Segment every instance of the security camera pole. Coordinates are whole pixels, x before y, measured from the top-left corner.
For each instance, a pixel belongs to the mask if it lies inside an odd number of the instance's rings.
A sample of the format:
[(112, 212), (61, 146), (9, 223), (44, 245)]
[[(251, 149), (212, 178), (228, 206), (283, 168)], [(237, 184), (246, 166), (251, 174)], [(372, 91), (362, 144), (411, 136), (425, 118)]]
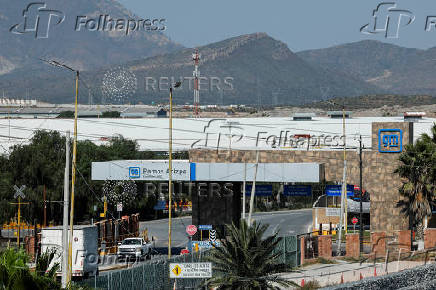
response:
[(173, 86), (177, 88), (181, 86), (181, 82), (177, 82), (173, 85), (172, 84), (170, 88), (169, 105), (169, 204), (168, 208), (169, 212), (168, 231), (168, 257), (170, 260), (171, 256), (171, 244), (172, 222), (172, 124), (172, 102)]

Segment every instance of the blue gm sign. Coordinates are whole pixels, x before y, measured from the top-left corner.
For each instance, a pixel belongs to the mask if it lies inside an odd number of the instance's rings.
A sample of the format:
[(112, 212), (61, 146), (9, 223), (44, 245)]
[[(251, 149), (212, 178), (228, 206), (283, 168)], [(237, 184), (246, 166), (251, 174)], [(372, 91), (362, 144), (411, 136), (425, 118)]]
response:
[(129, 167), (129, 178), (134, 179), (140, 178), (140, 168), (138, 167)]
[(402, 130), (398, 129), (381, 129), (378, 131), (379, 151), (381, 153), (398, 153), (402, 152), (402, 140), (403, 134)]

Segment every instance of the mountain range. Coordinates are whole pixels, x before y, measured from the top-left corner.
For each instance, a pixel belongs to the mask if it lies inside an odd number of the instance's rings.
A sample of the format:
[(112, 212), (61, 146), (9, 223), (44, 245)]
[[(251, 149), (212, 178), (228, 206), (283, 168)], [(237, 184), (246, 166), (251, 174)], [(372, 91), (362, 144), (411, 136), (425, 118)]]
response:
[[(10, 32), (16, 23), (23, 30), (23, 14), (27, 4), (22, 0), (10, 2), (0, 12), (0, 87), (8, 98), (33, 98), (54, 103), (71, 103), (74, 90), (74, 80), (71, 72), (47, 65), (39, 59), (54, 59), (81, 71), (80, 103), (109, 103), (163, 103), (167, 101), (169, 83), (180, 79), (184, 80), (182, 87), (175, 92), (175, 103), (192, 103), (193, 89), (192, 72), (194, 68), (192, 54), (197, 48), (201, 55), (200, 66), (200, 99), (203, 104), (298, 105), (338, 97), (391, 94), (402, 95), (436, 95), (436, 85), (433, 79), (433, 65), (436, 60), (436, 48), (425, 50), (401, 47), (377, 41), (368, 40), (326, 48), (293, 53), (286, 44), (263, 33), (256, 33), (235, 37), (196, 48), (185, 48), (180, 44), (172, 42), (163, 31), (140, 30), (131, 32), (128, 36), (122, 31), (76, 31), (75, 27), (78, 17), (98, 19), (106, 15), (114, 19), (141, 19), (114, 0), (45, 1), (46, 9), (50, 8), (66, 17), (59, 25), (51, 24), (49, 38), (35, 38), (35, 32), (18, 34)], [(160, 19), (160, 15), (150, 15), (150, 19)]]
[[(87, 70), (99, 68), (103, 65), (120, 64), (133, 59), (146, 57), (174, 51), (184, 46), (173, 42), (159, 30), (149, 30), (143, 29), (126, 34), (122, 29), (117, 30), (115, 24), (109, 25), (109, 19), (116, 20), (142, 19), (126, 9), (115, 0), (79, 0), (69, 1), (49, 0), (39, 3), (20, 0), (4, 1), (0, 13), (0, 75), (16, 72), (24, 75), (29, 71), (42, 71), (46, 65), (41, 62), (40, 58), (59, 60), (78, 70)], [(99, 31), (93, 31), (93, 26), (96, 21), (101, 22)], [(103, 24), (104, 16), (106, 16), (106, 28), (103, 32)], [(151, 20), (155, 18), (161, 19), (160, 15), (150, 15)], [(38, 22), (38, 26), (34, 23)]]

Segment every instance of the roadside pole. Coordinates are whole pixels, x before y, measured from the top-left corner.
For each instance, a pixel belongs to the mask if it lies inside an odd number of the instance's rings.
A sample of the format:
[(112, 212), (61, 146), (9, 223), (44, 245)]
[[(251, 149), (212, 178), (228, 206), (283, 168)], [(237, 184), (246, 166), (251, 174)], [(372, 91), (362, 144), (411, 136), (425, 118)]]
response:
[(254, 204), (255, 190), (256, 180), (258, 167), (259, 157), (259, 151), (256, 151), (256, 160), (254, 176), (251, 193), (250, 200), (250, 204), (248, 222), (248, 226), (252, 226), (251, 225), (252, 219), (251, 221), (253, 210)]
[(346, 153), (346, 141), (345, 118), (345, 106), (344, 104), (342, 109), (343, 113), (343, 135), (344, 139), (343, 158), (343, 178), (341, 196), (341, 205), (340, 220), (338, 240), (338, 255), (342, 254), (341, 253), (342, 232), (342, 228), (343, 224), (345, 228), (345, 233), (347, 233), (347, 185), (346, 172), (347, 168)]
[(62, 288), (66, 288), (67, 286), (68, 250), (68, 223), (69, 201), (69, 178), (70, 156), (70, 131), (66, 131), (66, 159), (64, 175), (64, 191), (63, 214), (63, 225), (62, 242), (63, 246), (62, 273), (62, 278), (61, 282), (62, 284)]
[(243, 189), (243, 198), (242, 215), (242, 219), (246, 220), (245, 219), (246, 207), (246, 167), (247, 165), (245, 161), (244, 166), (244, 172)]
[(360, 180), (359, 184), (360, 190), (360, 214), (359, 218), (360, 218), (359, 226), (360, 232), (359, 230), (360, 236), (359, 234), (360, 242), (360, 252), (362, 255), (363, 251), (363, 235), (364, 231), (363, 226), (363, 179), (362, 170), (363, 166), (362, 159), (362, 137), (360, 134), (359, 143), (359, 167), (360, 171), (359, 174)]

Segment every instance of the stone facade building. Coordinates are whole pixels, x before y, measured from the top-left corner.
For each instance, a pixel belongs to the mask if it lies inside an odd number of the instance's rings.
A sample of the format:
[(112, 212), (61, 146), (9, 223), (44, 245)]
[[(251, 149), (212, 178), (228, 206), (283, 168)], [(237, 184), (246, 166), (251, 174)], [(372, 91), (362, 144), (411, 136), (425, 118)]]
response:
[[(372, 136), (364, 136), (372, 139), (372, 148), (365, 148), (362, 155), (363, 163), (363, 188), (371, 194), (370, 216), (371, 220), (371, 232), (382, 231), (391, 232), (408, 229), (408, 220), (402, 215), (396, 205), (400, 198), (398, 189), (401, 185), (401, 179), (393, 172), (399, 163), (398, 159), (400, 152), (404, 150), (404, 146), (413, 142), (413, 122), (400, 122), (396, 123), (386, 122), (372, 123)], [(261, 150), (259, 154), (259, 163), (293, 163), (316, 162), (324, 165), (324, 175), (326, 181), (341, 182), (343, 174), (343, 150)], [(196, 149), (189, 152), (190, 162), (244, 163), (256, 163), (256, 150), (210, 150)], [(347, 149), (346, 153), (347, 167), (347, 183), (359, 185), (359, 152), (355, 149)], [(218, 224), (223, 221), (214, 221), (212, 215), (208, 223), (213, 224)], [(390, 135), (396, 135), (399, 139), (391, 139)], [(394, 145), (393, 151), (390, 146)], [(397, 143), (392, 145), (391, 141)]]

